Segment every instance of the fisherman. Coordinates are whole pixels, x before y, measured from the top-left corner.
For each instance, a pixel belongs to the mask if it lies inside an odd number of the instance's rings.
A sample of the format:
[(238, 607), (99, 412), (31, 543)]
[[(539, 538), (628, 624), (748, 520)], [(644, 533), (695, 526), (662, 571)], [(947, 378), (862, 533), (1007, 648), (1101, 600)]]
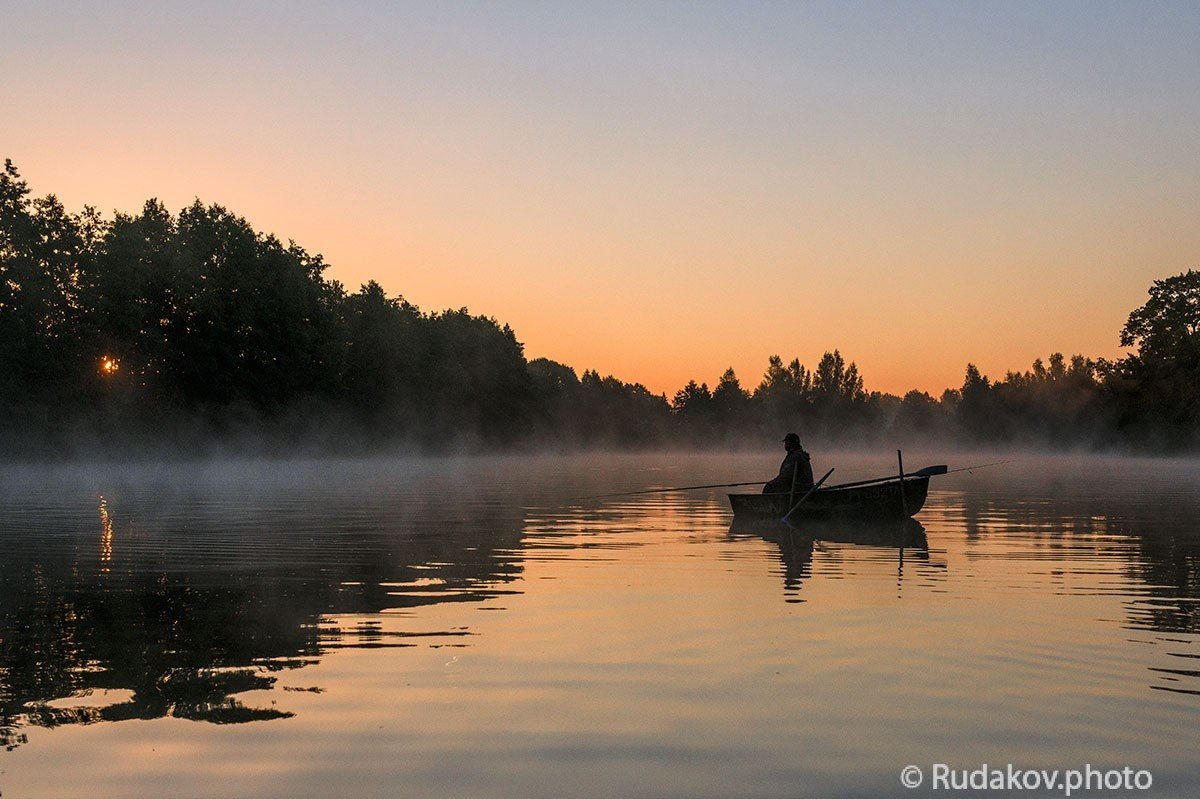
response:
[(762, 493), (776, 493), (796, 491), (807, 491), (815, 485), (809, 455), (801, 446), (799, 436), (793, 432), (788, 432), (782, 440), (787, 453), (780, 467), (779, 475), (765, 484)]

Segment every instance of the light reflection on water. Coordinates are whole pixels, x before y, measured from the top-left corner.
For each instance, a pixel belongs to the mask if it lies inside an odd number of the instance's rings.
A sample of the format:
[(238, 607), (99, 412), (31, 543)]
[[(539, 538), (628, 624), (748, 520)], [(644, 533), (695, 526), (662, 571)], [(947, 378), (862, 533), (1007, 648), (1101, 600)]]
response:
[[(332, 790), (358, 796), (899, 796), (898, 771), (906, 763), (1017, 763), (1032, 767), (1131, 766), (1153, 770), (1156, 796), (1190, 795), (1200, 780), (1192, 733), (1200, 714), (1200, 470), (1194, 462), (1030, 457), (1011, 467), (937, 478), (917, 526), (898, 533), (828, 526), (796, 532), (734, 528), (720, 490), (596, 499), (598, 493), (738, 479), (771, 469), (775, 458), (738, 455), (323, 462), (7, 473), (0, 495), (0, 734), (0, 790), (15, 796), (139, 796), (176, 784), (195, 796), (324, 796)], [(890, 471), (889, 461), (841, 455), (836, 464), (846, 480)]]

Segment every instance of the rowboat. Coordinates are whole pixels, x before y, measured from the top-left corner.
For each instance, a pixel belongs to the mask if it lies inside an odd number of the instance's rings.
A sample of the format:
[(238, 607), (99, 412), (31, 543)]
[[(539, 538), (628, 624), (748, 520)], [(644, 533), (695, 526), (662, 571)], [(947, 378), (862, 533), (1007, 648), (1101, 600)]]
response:
[(789, 520), (812, 519), (905, 519), (921, 511), (927, 497), (930, 476), (946, 473), (946, 466), (933, 466), (905, 475), (817, 488), (804, 498), (804, 494), (789, 492), (751, 494), (743, 493), (728, 495), (735, 517), (770, 519), (781, 519), (793, 511)]

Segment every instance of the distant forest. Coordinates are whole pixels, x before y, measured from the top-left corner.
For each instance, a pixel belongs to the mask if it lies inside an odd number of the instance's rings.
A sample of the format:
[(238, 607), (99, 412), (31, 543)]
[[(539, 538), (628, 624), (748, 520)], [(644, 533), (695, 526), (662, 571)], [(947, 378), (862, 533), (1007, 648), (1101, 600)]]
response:
[(143, 453), (184, 457), (224, 452), (314, 454), (401, 451), (770, 446), (787, 430), (798, 431), (806, 445), (1003, 445), (1178, 452), (1200, 447), (1200, 272), (1190, 271), (1152, 283), (1147, 303), (1131, 312), (1119, 340), (1134, 353), (1117, 361), (1053, 354), (1025, 370), (992, 380), (968, 363), (962, 385), (935, 396), (913, 390), (902, 397), (866, 390), (863, 374), (837, 351), (826, 353), (813, 368), (772, 355), (761, 378), (744, 385), (730, 368), (712, 386), (691, 381), (671, 397), (589, 370), (583, 372), (544, 358), (529, 361), (510, 326), (463, 309), (427, 313), (371, 281), (353, 293), (326, 276), (322, 257), (263, 233), (221, 206), (195, 202), (175, 215), (152, 199), (135, 216), (119, 213), (107, 221), (92, 207), (70, 214), (53, 195), (34, 199), (10, 160), (0, 176), (0, 448), (7, 459)]

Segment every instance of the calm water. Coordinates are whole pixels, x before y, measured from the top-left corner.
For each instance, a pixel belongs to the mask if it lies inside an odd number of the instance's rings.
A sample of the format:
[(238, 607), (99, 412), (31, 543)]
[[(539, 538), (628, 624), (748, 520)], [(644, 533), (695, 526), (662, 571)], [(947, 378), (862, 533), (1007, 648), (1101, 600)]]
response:
[[(905, 764), (1065, 769), (1133, 767), (1153, 772), (1152, 798), (1196, 796), (1200, 783), (1200, 465), (1193, 461), (1027, 458), (1008, 466), (936, 478), (920, 520), (925, 529), (906, 549), (824, 530), (821, 538), (731, 531), (727, 500), (721, 490), (587, 500), (604, 492), (771, 476), (779, 457), (664, 456), (327, 462), (0, 472), (0, 793), (15, 797), (861, 797), (944, 795), (899, 786)], [(890, 459), (816, 454), (814, 466), (845, 481), (891, 471)], [(945, 460), (953, 467), (990, 459), (905, 456), (910, 469)]]

